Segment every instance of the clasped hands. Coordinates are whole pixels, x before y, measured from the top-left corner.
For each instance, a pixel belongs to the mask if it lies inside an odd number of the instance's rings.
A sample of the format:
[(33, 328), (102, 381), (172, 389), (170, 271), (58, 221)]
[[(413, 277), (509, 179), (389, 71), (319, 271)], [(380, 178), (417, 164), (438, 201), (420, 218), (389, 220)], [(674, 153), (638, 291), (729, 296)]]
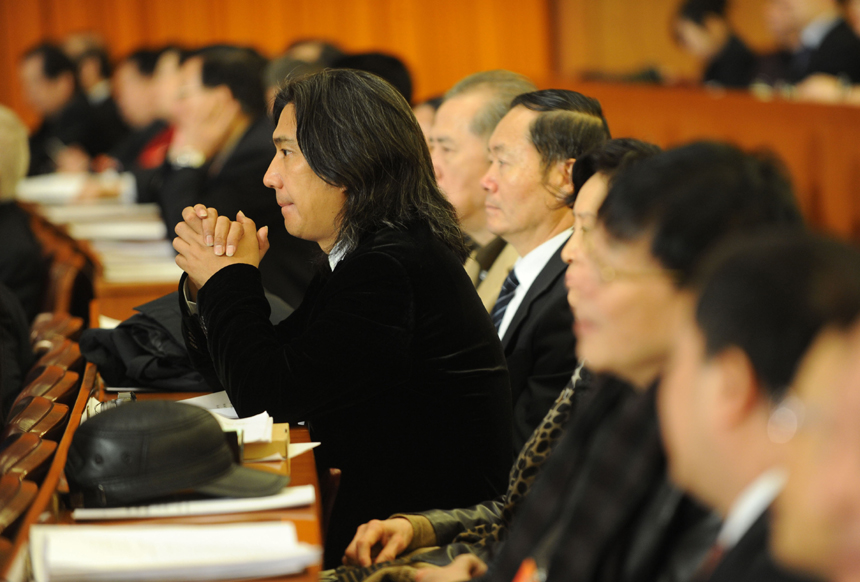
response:
[(177, 251), (176, 264), (188, 274), (188, 291), (192, 300), (196, 300), (197, 291), (206, 283), (213, 274), (228, 265), (242, 263), (257, 267), (269, 248), (268, 227), (263, 227), (257, 230), (254, 221), (244, 215), (240, 210), (234, 222), (225, 216), (219, 216), (216, 209), (197, 204), (193, 207), (186, 207), (182, 213), (183, 220), (175, 228), (176, 237), (173, 241), (173, 247)]
[[(396, 516), (383, 521), (373, 520), (359, 527), (354, 538), (347, 548), (343, 560), (343, 565), (365, 567), (395, 559), (410, 545), (414, 532), (412, 526), (408, 520)], [(465, 582), (486, 573), (487, 566), (481, 559), (472, 554), (463, 554), (454, 559), (451, 564), (441, 568), (431, 567), (419, 569), (416, 573), (416, 582)]]

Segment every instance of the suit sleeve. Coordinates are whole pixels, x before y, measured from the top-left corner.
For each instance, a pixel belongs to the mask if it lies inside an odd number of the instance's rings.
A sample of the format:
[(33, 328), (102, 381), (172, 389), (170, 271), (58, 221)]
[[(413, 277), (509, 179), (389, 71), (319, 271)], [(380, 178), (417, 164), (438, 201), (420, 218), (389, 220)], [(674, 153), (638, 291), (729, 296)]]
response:
[(278, 421), (294, 422), (310, 418), (319, 411), (348, 408), (356, 403), (383, 396), (375, 392), (375, 387), (396, 384), (396, 378), (407, 377), (412, 328), (413, 296), (406, 274), (392, 257), (378, 253), (368, 253), (352, 260), (345, 259), (316, 298), (318, 304), (302, 307), (315, 310), (314, 316), (305, 326), (296, 326), (292, 319), (306, 315), (298, 312), (277, 326), (269, 322), (269, 307), (264, 295), (258, 270), (248, 265), (232, 265), (216, 273), (198, 292), (199, 323), (195, 323), (185, 307), (186, 340), (194, 363), (205, 377), (212, 373), (228, 393), (238, 413), (246, 417), (266, 410)]
[(526, 347), (531, 359), (531, 364), (525, 379), (525, 388), (515, 404), (515, 438), (519, 439), (517, 445), (521, 446), (540, 424), (560, 393), (567, 384), (578, 363), (575, 352), (575, 337), (572, 332), (573, 318), (564, 293), (556, 292), (553, 298), (544, 308), (537, 318), (537, 323), (529, 337), (530, 344)]

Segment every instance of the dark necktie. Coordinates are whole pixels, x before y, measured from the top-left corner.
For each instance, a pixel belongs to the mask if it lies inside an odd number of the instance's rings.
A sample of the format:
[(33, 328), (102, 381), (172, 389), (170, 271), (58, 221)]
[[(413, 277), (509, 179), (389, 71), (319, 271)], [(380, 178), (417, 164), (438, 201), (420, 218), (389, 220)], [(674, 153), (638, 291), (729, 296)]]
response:
[(519, 282), (513, 270), (512, 269), (504, 282), (502, 286), (497, 300), (491, 312), (492, 320), (497, 331), (499, 330), (507, 307), (513, 297)]

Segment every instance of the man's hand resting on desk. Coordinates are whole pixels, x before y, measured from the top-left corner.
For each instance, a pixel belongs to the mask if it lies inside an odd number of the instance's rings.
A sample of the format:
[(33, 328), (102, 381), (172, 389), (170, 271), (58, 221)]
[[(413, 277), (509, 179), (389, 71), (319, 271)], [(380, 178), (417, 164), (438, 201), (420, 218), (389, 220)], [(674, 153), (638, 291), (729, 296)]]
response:
[(415, 582), (464, 582), (483, 575), (487, 570), (487, 565), (479, 558), (472, 554), (463, 554), (454, 559), (452, 563), (447, 566), (440, 568), (423, 568), (418, 570), (415, 575)]
[(196, 300), (197, 290), (203, 286), (213, 274), (228, 265), (240, 263), (249, 264), (257, 267), (269, 248), (268, 236), (268, 227), (263, 227), (258, 231), (254, 222), (240, 211), (235, 222), (224, 216), (219, 216), (215, 209), (199, 204), (193, 207), (186, 207), (182, 212), (183, 220), (174, 228), (177, 235), (173, 242), (173, 247), (177, 251), (176, 264), (189, 275), (188, 291), (192, 300)]
[(343, 557), (344, 565), (364, 567), (394, 559), (411, 543), (413, 535), (413, 529), (411, 523), (406, 519), (397, 517), (382, 521), (374, 520), (360, 526), (353, 540), (347, 548)]

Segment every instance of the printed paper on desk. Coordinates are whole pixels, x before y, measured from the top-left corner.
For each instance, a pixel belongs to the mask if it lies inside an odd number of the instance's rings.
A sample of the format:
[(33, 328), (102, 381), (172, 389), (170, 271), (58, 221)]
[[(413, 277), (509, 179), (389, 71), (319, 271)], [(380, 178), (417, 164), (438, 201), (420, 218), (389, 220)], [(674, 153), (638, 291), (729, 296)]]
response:
[(239, 513), (307, 506), (315, 501), (315, 493), (312, 484), (284, 488), (280, 493), (270, 496), (250, 498), (216, 498), (127, 507), (105, 508), (80, 508), (73, 511), (72, 516), (76, 521), (99, 520), (121, 520), (188, 516)]
[(238, 416), (225, 390), (192, 398), (181, 400), (182, 402), (206, 409), (228, 418), (236, 419)]
[[(243, 443), (267, 443), (272, 441), (272, 437), (273, 419), (265, 412), (254, 416), (240, 419), (227, 418), (219, 414), (213, 414), (219, 423), (223, 431), (235, 431), (241, 434)], [(215, 410), (216, 411), (209, 411), (215, 413), (219, 411)]]
[(255, 523), (216, 525), (114, 525), (110, 526), (50, 525), (34, 525), (30, 530), (30, 552), (34, 578), (38, 582), (118, 581), (158, 580), (186, 581), (270, 577), (297, 573), (320, 561), (321, 549), (298, 541), (294, 525), (289, 522), (259, 522)]

